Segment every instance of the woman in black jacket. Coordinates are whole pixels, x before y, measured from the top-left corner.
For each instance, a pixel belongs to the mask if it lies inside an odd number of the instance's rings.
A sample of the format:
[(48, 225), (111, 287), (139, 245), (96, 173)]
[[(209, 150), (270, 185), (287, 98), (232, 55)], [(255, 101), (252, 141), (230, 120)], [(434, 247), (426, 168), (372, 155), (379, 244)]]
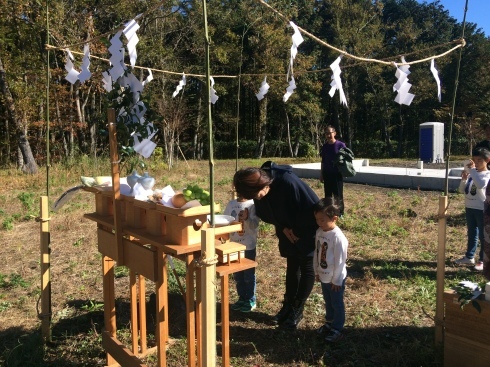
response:
[(262, 220), (275, 226), (275, 231), (279, 241), (279, 249), (281, 256), (286, 258), (287, 264), (285, 291), (283, 306), (273, 319), (277, 323), (289, 328), (296, 328), (303, 318), (303, 311), (304, 305), (313, 287), (315, 278), (313, 266), (313, 255), (315, 247), (315, 232), (318, 227), (316, 223), (312, 208), (319, 199), (313, 190), (297, 176), (293, 172), (291, 166), (281, 165), (268, 161), (260, 168), (248, 168), (237, 171), (234, 177), (234, 186), (238, 195), (247, 199), (254, 199), (257, 216)]

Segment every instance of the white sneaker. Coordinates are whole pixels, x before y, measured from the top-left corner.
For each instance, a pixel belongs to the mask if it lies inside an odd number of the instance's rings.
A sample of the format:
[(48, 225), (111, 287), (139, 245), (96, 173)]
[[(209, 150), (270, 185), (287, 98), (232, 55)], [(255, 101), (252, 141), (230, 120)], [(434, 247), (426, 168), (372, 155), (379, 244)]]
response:
[(475, 264), (475, 260), (474, 259), (470, 259), (465, 256), (457, 260), (455, 260), (455, 264), (460, 265), (471, 265)]
[(483, 263), (484, 262), (480, 261), (475, 265), (474, 269), (478, 271), (483, 271)]

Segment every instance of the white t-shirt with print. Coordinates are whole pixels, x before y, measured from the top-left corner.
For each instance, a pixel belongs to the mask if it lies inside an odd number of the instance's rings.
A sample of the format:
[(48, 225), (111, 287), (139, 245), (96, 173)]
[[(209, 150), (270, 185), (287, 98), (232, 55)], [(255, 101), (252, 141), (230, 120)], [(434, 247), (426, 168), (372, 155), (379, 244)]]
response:
[(243, 230), (239, 232), (234, 232), (230, 234), (231, 241), (245, 245), (247, 250), (253, 249), (256, 247), (258, 232), (259, 219), (256, 215), (255, 208), (253, 199), (242, 202), (236, 200), (232, 200), (227, 205), (223, 214), (232, 216), (243, 225)]
[(484, 208), (484, 203), (486, 199), (486, 187), (490, 179), (490, 171), (478, 171), (474, 168), (470, 169), (468, 178), (465, 180), (462, 179), (460, 183), (459, 192), (465, 194), (465, 207), (474, 209), (483, 210)]
[(344, 234), (337, 225), (335, 228), (329, 231), (324, 231), (320, 228), (317, 230), (315, 240), (316, 246), (314, 254), (314, 267), (315, 275), (318, 275), (321, 282), (324, 283), (331, 283), (340, 287), (347, 274), (346, 265), (348, 241)]

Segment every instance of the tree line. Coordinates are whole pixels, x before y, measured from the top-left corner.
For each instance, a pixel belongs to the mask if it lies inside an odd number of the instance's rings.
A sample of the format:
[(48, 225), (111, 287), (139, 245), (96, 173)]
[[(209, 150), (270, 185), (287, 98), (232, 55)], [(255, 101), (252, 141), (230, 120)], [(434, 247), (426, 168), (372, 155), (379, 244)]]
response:
[[(204, 55), (203, 10), (201, 1), (112, 1), (102, 0), (19, 1), (0, 0), (0, 165), (5, 166), (15, 164), (29, 172), (46, 163), (48, 146), (52, 161), (75, 159), (81, 155), (97, 156), (108, 152), (106, 114), (108, 103), (101, 74), (109, 68), (107, 46), (116, 29), (141, 13), (137, 65), (133, 73), (143, 80), (148, 74), (147, 67), (153, 70), (153, 81), (146, 85), (142, 97), (149, 109), (146, 116), (158, 130), (155, 139), (168, 164), (181, 155), (193, 159), (206, 159), (208, 147), (205, 80), (202, 76), (187, 77), (187, 84), (177, 97), (171, 97), (183, 74), (205, 75)], [(219, 158), (278, 156), (317, 156), (327, 124), (335, 126), (339, 136), (359, 156), (374, 158), (385, 157), (418, 157), (419, 124), (435, 120), (446, 123), (446, 139), (452, 106), (459, 54), (458, 50), (436, 60), (442, 84), (442, 103), (438, 101), (436, 84), (429, 69), (430, 61), (410, 66), (410, 80), (415, 98), (410, 106), (394, 103), (395, 67), (343, 58), (341, 64), (341, 78), (349, 108), (340, 105), (338, 91), (332, 99), (329, 94), (332, 73), (329, 66), (340, 54), (305, 36), (294, 63), (294, 76), (297, 88), (286, 103), (282, 100), (287, 86), (292, 30), (283, 19), (256, 0), (207, 1), (208, 25), (211, 42), (210, 66), (219, 100), (212, 108), (215, 156)], [(303, 29), (335, 47), (361, 57), (400, 62), (402, 54), (410, 61), (441, 53), (461, 42), (463, 25), (451, 16), (439, 1), (420, 3), (415, 0), (277, 0), (266, 2)], [(452, 154), (468, 154), (484, 123), (489, 122), (490, 80), (488, 73), (490, 41), (477, 24), (466, 23), (455, 109)], [(83, 52), (83, 44), (90, 43), (92, 77), (83, 83), (71, 84), (64, 79), (66, 54), (61, 48), (68, 46), (72, 51)], [(260, 102), (255, 96), (265, 76), (271, 88)], [(76, 55), (75, 66), (80, 71), (82, 56)], [(46, 139), (49, 118), (49, 144)], [(47, 44), (57, 47), (48, 52)]]

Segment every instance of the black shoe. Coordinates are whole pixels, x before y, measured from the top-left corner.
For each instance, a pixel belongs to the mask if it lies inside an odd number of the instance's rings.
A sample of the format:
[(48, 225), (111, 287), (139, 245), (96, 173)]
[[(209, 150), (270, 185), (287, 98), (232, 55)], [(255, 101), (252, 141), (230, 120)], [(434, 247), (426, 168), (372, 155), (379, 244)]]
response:
[(279, 311), (272, 319), (273, 322), (277, 324), (281, 324), (287, 320), (290, 315), (292, 308), (290, 304), (286, 299), (285, 301), (284, 299), (282, 308)]
[(298, 309), (293, 308), (293, 309), (290, 313), (288, 318), (285, 321), (283, 325), (285, 328), (292, 329), (296, 329), (299, 325), (303, 319), (303, 309), (302, 307)]
[(290, 313), (289, 316), (283, 325), (285, 328), (292, 329), (296, 329), (303, 319), (303, 311), (305, 303), (306, 300), (300, 300), (296, 299), (293, 305)]

